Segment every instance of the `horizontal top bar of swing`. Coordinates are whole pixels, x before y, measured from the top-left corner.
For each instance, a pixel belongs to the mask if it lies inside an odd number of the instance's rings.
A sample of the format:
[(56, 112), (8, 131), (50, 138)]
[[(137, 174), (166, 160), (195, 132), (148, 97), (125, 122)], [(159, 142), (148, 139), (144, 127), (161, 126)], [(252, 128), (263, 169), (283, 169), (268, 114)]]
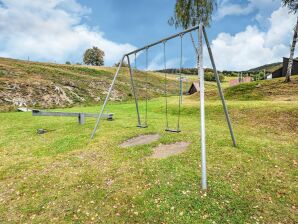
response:
[(137, 53), (143, 50), (147, 49), (151, 47), (159, 44), (169, 40), (177, 37), (178, 36), (183, 35), (190, 32), (195, 30), (199, 28), (199, 25), (193, 27), (178, 33), (173, 35), (166, 38), (164, 38), (151, 44), (145, 46), (141, 48), (135, 50), (126, 54), (125, 55), (125, 56), (129, 56), (129, 55)]

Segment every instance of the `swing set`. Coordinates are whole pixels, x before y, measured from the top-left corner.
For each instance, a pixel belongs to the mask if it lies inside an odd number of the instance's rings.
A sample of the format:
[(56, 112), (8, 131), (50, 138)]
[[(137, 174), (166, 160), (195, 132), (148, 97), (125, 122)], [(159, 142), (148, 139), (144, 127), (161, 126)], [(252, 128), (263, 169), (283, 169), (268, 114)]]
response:
[[(95, 126), (90, 138), (92, 140), (98, 128), (106, 106), (124, 60), (127, 59), (133, 96), (135, 103), (137, 115), (137, 127), (142, 128), (147, 128), (148, 124), (147, 120), (148, 116), (148, 73), (145, 74), (145, 108), (144, 121), (142, 122), (141, 120), (138, 101), (134, 79), (134, 74), (137, 70), (137, 53), (145, 51), (146, 57), (146, 71), (148, 71), (148, 54), (151, 47), (161, 44), (163, 45), (163, 64), (164, 69), (167, 69), (166, 47), (167, 41), (179, 37), (180, 39), (180, 49), (179, 72), (179, 99), (178, 106), (177, 125), (174, 129), (169, 127), (168, 110), (168, 97), (167, 74), (165, 71), (164, 80), (165, 112), (165, 131), (177, 133), (181, 132), (180, 127), (180, 119), (182, 99), (182, 67), (183, 45), (183, 36), (186, 34), (196, 30), (198, 30), (199, 48), (195, 50), (198, 62), (198, 75), (200, 83), (200, 105), (201, 127), (201, 150), (202, 188), (207, 190), (206, 161), (205, 125), (205, 117), (204, 94), (204, 80), (203, 57), (203, 36), (207, 47), (213, 70), (217, 84), (219, 95), (221, 99), (225, 115), (234, 147), (236, 147), (236, 142), (227, 107), (224, 97), (221, 85), (211, 49), (205, 28), (203, 24), (201, 24), (165, 38), (123, 55), (113, 79), (102, 107), (97, 119)], [(134, 68), (132, 68), (130, 61), (130, 56), (134, 55)]]
[[(180, 127), (180, 117), (183, 91), (182, 90), (182, 42), (183, 36), (181, 33), (180, 38), (180, 53), (179, 80), (179, 98), (178, 109), (177, 124), (175, 129), (173, 129), (169, 128), (168, 109), (168, 102), (167, 81), (167, 74), (165, 71), (164, 79), (164, 83), (165, 83), (164, 87), (165, 105), (165, 131), (170, 132), (178, 133), (181, 132)], [(136, 93), (135, 86), (133, 78), (131, 80), (132, 84), (132, 88), (134, 95), (136, 107), (138, 118), (138, 123), (137, 127), (142, 128), (147, 128), (148, 126), (147, 120), (148, 110), (148, 76), (146, 72), (145, 81), (146, 85), (145, 86), (145, 109), (144, 122), (142, 123), (141, 121), (139, 109), (138, 104), (138, 98)], [(164, 41), (163, 44), (163, 65), (165, 70), (167, 69), (166, 52), (166, 41)], [(135, 68), (130, 71), (131, 75), (131, 77), (138, 71), (137, 64), (137, 53), (134, 53), (134, 67)], [(148, 68), (148, 49), (150, 48), (146, 48), (145, 50), (146, 58), (145, 69), (147, 72)], [(129, 68), (131, 68), (130, 64), (130, 60), (129, 55), (127, 58), (129, 66)]]

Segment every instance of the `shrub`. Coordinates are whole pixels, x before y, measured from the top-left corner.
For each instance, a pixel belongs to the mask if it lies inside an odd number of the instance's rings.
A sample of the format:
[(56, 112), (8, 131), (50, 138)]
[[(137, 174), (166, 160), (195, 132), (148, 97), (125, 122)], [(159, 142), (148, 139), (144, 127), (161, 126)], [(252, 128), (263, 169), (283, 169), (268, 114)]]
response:
[[(127, 63), (124, 61), (123, 60), (122, 67), (128, 67), (128, 63)], [(120, 62), (117, 63), (116, 64), (115, 62), (114, 67), (118, 67), (120, 63)]]
[[(216, 81), (214, 73), (208, 72), (206, 72), (205, 75), (205, 81)], [(221, 81), (225, 80), (224, 79), (224, 75), (220, 74), (219, 75), (220, 82)]]

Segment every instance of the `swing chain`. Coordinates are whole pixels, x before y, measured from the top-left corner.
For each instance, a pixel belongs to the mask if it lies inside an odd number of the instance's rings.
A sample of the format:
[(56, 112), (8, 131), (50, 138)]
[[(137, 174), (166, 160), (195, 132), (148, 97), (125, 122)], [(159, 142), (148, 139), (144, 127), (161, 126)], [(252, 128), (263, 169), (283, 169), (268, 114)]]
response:
[(163, 52), (164, 56), (165, 82), (165, 93), (166, 111), (166, 127), (165, 131), (173, 132), (177, 133), (180, 132), (180, 116), (181, 112), (182, 96), (182, 70), (183, 58), (182, 60), (183, 54), (183, 34), (180, 34), (180, 55), (179, 74), (179, 103), (178, 110), (177, 125), (176, 130), (169, 129), (168, 122), (168, 109), (167, 90), (167, 78), (166, 67), (167, 69), (166, 60), (166, 41), (163, 41)]
[(166, 130), (168, 130), (169, 129), (168, 124), (168, 109), (167, 92), (167, 73), (166, 68), (167, 70), (166, 57), (166, 41), (163, 41), (163, 53), (164, 59), (163, 57), (164, 61), (164, 91), (165, 99), (165, 103), (166, 109), (165, 107), (166, 123)]
[(148, 51), (149, 47), (146, 47), (146, 76), (145, 83), (146, 81), (145, 90), (146, 103), (145, 106), (145, 126), (147, 126), (147, 122), (148, 108)]
[(179, 71), (180, 69), (179, 74), (179, 103), (178, 116), (177, 127), (177, 131), (180, 131), (180, 117), (181, 111), (182, 97), (182, 93), (183, 95), (182, 90), (183, 92), (182, 87), (183, 89), (182, 84), (182, 72), (183, 56), (183, 34), (178, 35), (180, 36), (180, 66)]

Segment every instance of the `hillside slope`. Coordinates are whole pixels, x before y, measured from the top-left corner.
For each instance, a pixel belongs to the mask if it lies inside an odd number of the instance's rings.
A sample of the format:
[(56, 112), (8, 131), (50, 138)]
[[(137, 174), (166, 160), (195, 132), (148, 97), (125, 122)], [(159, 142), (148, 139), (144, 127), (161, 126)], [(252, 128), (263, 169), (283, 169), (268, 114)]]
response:
[[(0, 111), (12, 110), (18, 106), (25, 104), (30, 107), (41, 108), (68, 107), (78, 104), (88, 105), (97, 103), (103, 100), (106, 94), (116, 70), (116, 68), (96, 67), (92, 67), (72, 65), (65, 65), (46, 63), (31, 62), (4, 58), (0, 58)], [(117, 80), (115, 88), (111, 96), (111, 101), (120, 101), (132, 99), (129, 72), (127, 68), (123, 68)], [(149, 73), (148, 78), (149, 87), (148, 92), (149, 97), (153, 97), (163, 93), (164, 84), (164, 80), (163, 76), (153, 73)], [(145, 97), (145, 73), (138, 71), (135, 75), (135, 80), (140, 98)], [(174, 79), (168, 81), (168, 90), (170, 94), (178, 92), (178, 82)]]
[(267, 80), (259, 81), (248, 83), (244, 83), (236, 86), (230, 87), (225, 90), (225, 95), (227, 99), (240, 100), (284, 100), (289, 101), (298, 100), (298, 76), (292, 76), (292, 82), (288, 83), (284, 83), (284, 77), (271, 80)]
[(277, 62), (275, 63), (267, 64), (251, 69), (250, 69), (245, 72), (259, 72), (264, 70), (264, 69), (268, 72), (272, 72), (282, 67), (283, 63), (281, 62)]
[[(236, 86), (228, 87), (227, 83), (223, 83), (224, 95), (227, 100), (259, 100), (282, 101), (298, 101), (298, 76), (292, 76), (292, 82), (288, 83), (284, 83), (284, 77), (271, 80), (265, 80), (257, 81), (249, 83), (243, 83)], [(220, 99), (218, 93), (215, 83), (212, 83), (213, 87), (209, 84), (207, 87), (205, 92), (207, 100), (216, 100)], [(200, 94), (196, 93), (187, 97), (194, 98), (199, 99), (199, 95)]]

